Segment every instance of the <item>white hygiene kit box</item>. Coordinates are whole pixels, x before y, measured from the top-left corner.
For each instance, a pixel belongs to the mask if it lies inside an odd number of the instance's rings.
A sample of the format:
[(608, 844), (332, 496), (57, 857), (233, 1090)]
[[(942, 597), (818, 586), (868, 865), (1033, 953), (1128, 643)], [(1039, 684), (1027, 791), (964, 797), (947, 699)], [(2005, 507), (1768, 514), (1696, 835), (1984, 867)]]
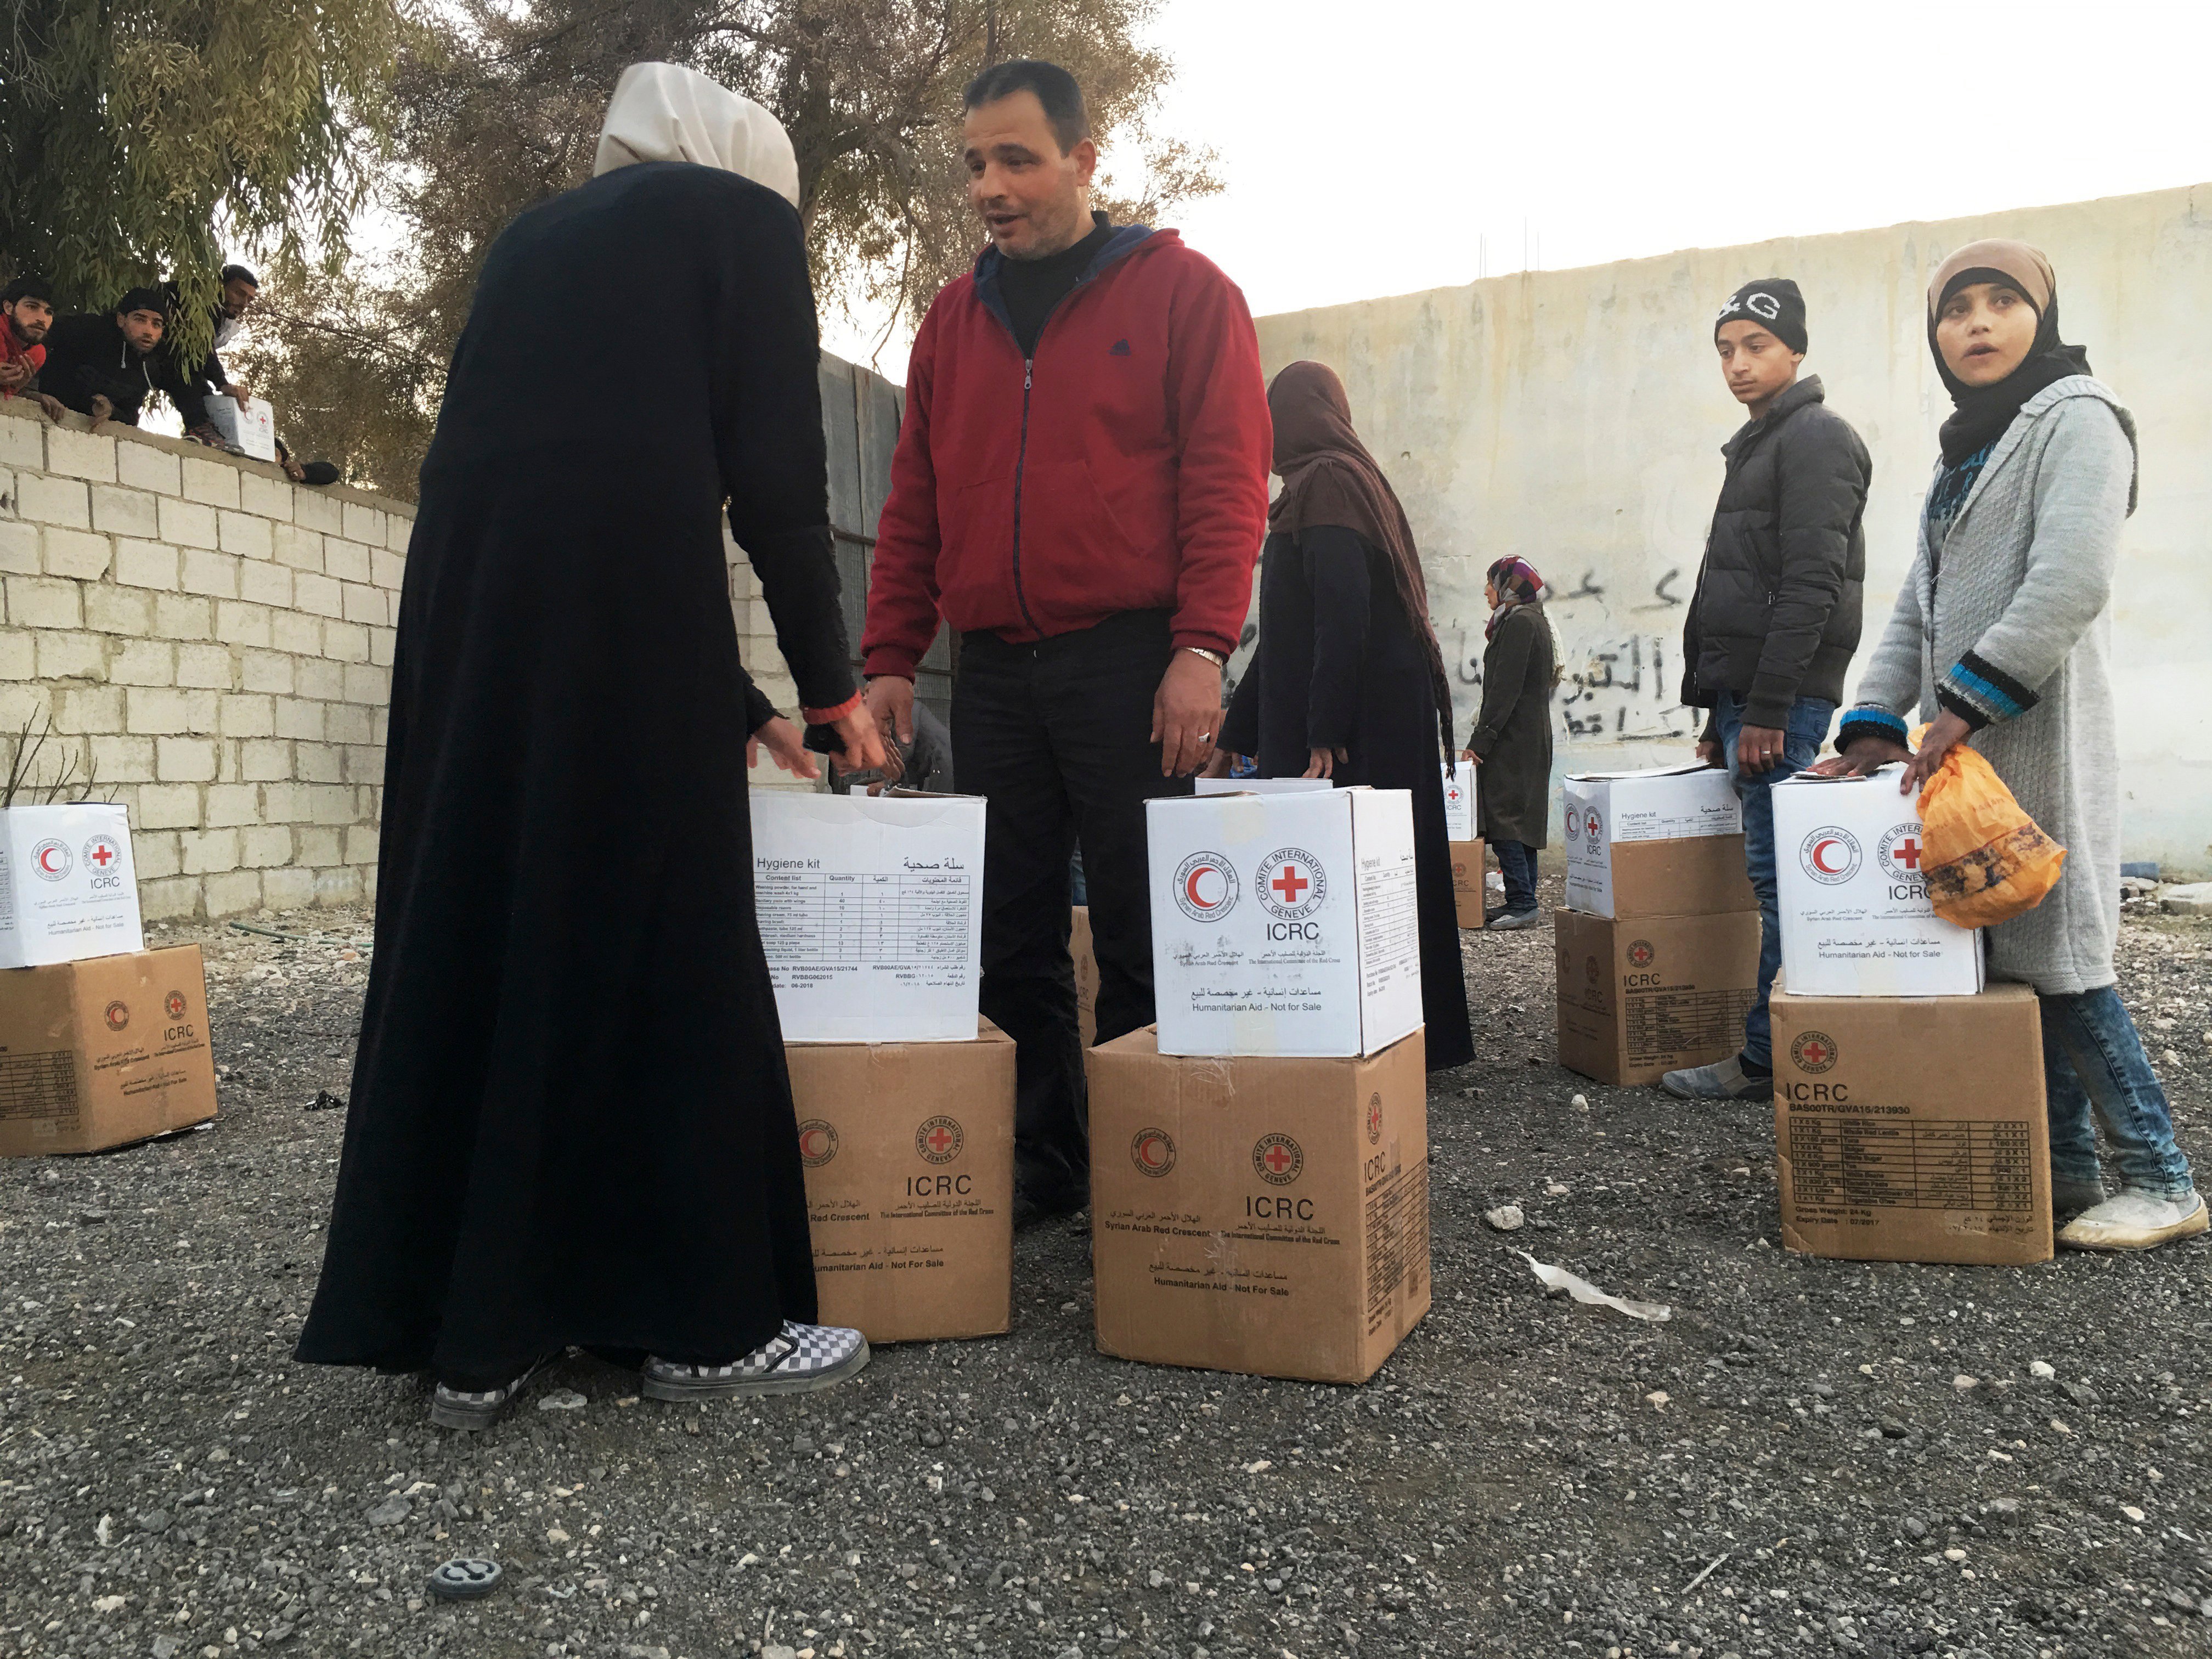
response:
[(221, 435), (252, 459), (273, 462), (276, 458), (272, 405), (261, 398), (249, 398), (243, 406), (226, 392), (211, 392), (205, 399), (206, 414)]
[(1422, 1009), (1410, 792), (1352, 788), (1319, 792), (1223, 794), (1149, 800), (1146, 806), (1158, 1050), (1169, 1055), (1370, 1056), (1420, 1027)]
[(1899, 765), (1864, 778), (1826, 778), (1798, 774), (1771, 789), (1784, 970), (1788, 991), (1800, 997), (1972, 995), (1984, 987), (1978, 934), (1940, 918), (1932, 908), (1922, 869), (1922, 828), (1916, 797), (1899, 793)]
[(142, 952), (144, 945), (126, 807), (100, 802), (17, 806), (0, 811), (0, 968), (36, 967), (105, 956)]
[(985, 805), (981, 797), (889, 793), (878, 797), (756, 790), (750, 795), (757, 908), (784, 1037), (789, 1042), (975, 1042), (978, 1018)]
[(1566, 907), (1604, 917), (1711, 914), (1750, 907), (1752, 901), (1742, 872), (1741, 808), (1726, 771), (1698, 764), (1638, 771), (1571, 775), (1564, 781), (1562, 821), (1566, 860)]
[(1475, 765), (1462, 760), (1454, 766), (1442, 766), (1442, 784), (1448, 842), (1469, 842), (1476, 839), (1474, 803)]

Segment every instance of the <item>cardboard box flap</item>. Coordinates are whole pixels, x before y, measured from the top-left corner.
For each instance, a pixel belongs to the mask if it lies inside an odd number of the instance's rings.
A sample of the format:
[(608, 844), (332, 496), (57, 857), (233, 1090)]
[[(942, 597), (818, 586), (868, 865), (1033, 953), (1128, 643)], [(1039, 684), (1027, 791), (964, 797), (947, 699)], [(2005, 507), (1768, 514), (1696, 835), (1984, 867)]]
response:
[(1716, 769), (1703, 763), (1694, 762), (1677, 765), (1625, 770), (1577, 772), (1565, 775), (1565, 781), (1575, 782), (1616, 782), (1686, 775)]

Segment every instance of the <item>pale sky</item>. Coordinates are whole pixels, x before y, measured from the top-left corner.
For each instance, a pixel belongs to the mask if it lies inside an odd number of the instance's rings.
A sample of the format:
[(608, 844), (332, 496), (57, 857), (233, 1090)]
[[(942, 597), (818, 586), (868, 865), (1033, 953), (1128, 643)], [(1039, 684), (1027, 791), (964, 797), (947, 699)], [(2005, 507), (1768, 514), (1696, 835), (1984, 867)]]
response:
[[(1542, 6), (1430, 0), (1164, 0), (1154, 33), (1178, 66), (1160, 128), (1216, 148), (1226, 191), (1168, 219), (1242, 285), (1256, 315), (1455, 284), (1532, 265), (1556, 269), (1664, 252), (2124, 194), (2212, 180), (2212, 6), (2130, 0), (2077, 0), (2072, 4), (1715, 3), (1702, 0)], [(825, 307), (825, 343), (866, 362), (873, 339)], [(881, 353), (883, 372), (904, 379), (904, 337)]]

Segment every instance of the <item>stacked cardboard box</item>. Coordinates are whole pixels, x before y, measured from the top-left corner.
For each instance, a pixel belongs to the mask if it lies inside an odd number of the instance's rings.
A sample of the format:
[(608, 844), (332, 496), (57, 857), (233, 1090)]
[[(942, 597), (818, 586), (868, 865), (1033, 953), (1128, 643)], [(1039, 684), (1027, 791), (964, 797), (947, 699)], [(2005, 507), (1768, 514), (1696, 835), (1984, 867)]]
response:
[(1899, 789), (1899, 768), (1863, 779), (1792, 778), (1773, 790), (1784, 968), (1772, 1006), (1783, 1237), (1787, 1247), (1831, 1258), (2015, 1264), (2050, 1259), (2053, 1246), (2040, 1018), (2033, 992), (2020, 985), (1984, 985), (1979, 935), (1936, 916), (1920, 872), (1921, 824), (1916, 802)]
[(1011, 1301), (1014, 1044), (978, 1014), (985, 802), (980, 798), (892, 791), (878, 797), (754, 791), (750, 801), (758, 915), (786, 1042), (805, 1176), (822, 1319), (859, 1328), (872, 1341), (933, 1340), (994, 1334), (1007, 1329)]
[(1485, 926), (1484, 844), (1477, 834), (1475, 805), (1476, 778), (1474, 767), (1462, 761), (1445, 766), (1442, 782), (1457, 922), (1462, 929), (1480, 929)]
[(1760, 928), (1756, 901), (1746, 875), (1741, 808), (1725, 770), (1686, 767), (1624, 773), (1571, 775), (1565, 781), (1563, 819), (1567, 867), (1566, 908), (1554, 913), (1559, 1054), (1562, 1064), (1600, 1081), (1618, 1084), (1653, 1083), (1668, 1071), (1725, 1060), (1741, 1047), (1743, 1018), (1756, 994)]
[(1219, 794), (1148, 805), (1158, 1024), (1089, 1052), (1097, 1340), (1104, 1352), (1155, 1363), (1354, 1382), (1370, 1376), (1426, 1310), (1429, 1294), (1425, 1087), (1410, 794), (1364, 790)]
[(988, 1022), (981, 1021), (969, 1042), (790, 1043), (787, 1050), (805, 1171), (821, 1321), (860, 1328), (872, 1342), (943, 1340), (1003, 1333), (1010, 1318), (1015, 1084), (1015, 1045)]
[(129, 1143), (208, 1120), (217, 1108), (203, 968), (198, 946), (145, 951), (126, 810), (118, 805), (82, 802), (0, 808), (0, 1157), (92, 1152)]

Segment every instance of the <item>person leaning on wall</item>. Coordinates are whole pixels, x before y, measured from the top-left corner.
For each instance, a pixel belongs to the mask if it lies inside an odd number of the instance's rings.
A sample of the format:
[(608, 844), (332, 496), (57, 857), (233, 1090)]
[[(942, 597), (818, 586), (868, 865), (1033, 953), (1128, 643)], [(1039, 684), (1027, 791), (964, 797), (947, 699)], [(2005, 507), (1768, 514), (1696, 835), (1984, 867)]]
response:
[[(2082, 1249), (2143, 1249), (2208, 1231), (2208, 1212), (2175, 1139), (2168, 1103), (2118, 989), (2114, 956), (2120, 920), (2120, 780), (2110, 664), (2111, 597), (2122, 526), (2136, 503), (2136, 429), (2132, 416), (2092, 373), (2083, 350), (2060, 343), (2056, 277), (2046, 258), (2025, 243), (1997, 240), (1968, 244), (1943, 262), (1928, 289), (1928, 342), (1955, 410), (1942, 428), (1940, 459), (1922, 511), (1913, 563), (1836, 739), (1842, 754), (1818, 769), (1860, 775), (1901, 760), (1900, 792), (1915, 793), (1958, 743), (1981, 753), (2031, 818), (2068, 854), (2057, 884), (2037, 907), (1986, 930), (1990, 974), (2034, 988), (2041, 1012), (2054, 1205), (2062, 1243)], [(2098, 1158), (2095, 1120), (2102, 1119), (2122, 1187), (2107, 1195)], [(1929, 725), (1917, 752), (1908, 748), (1905, 712), (1916, 707)]]

